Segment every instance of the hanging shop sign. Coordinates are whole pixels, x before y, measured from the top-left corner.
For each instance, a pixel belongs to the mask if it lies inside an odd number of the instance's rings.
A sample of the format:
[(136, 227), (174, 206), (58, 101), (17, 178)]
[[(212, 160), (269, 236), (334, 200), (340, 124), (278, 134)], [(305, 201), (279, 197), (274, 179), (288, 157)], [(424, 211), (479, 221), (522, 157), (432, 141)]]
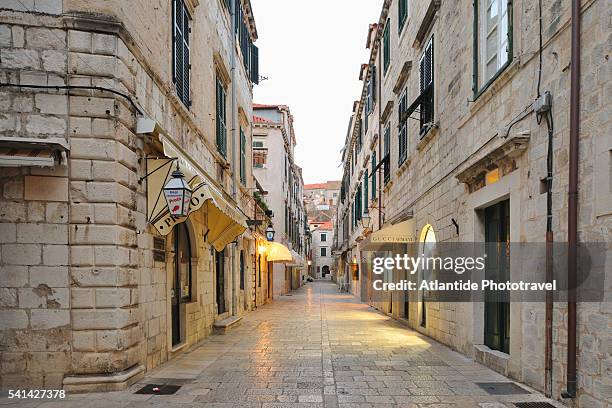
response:
[(165, 157), (150, 157), (146, 159), (146, 176), (141, 179), (146, 180), (147, 192), (147, 220), (156, 228), (160, 235), (166, 235), (171, 232), (175, 224), (184, 222), (196, 211), (203, 207), (206, 209), (206, 239), (217, 251), (221, 251), (224, 247), (247, 229), (246, 217), (236, 204), (225, 198), (221, 190), (217, 188), (201, 167), (170, 139), (159, 136), (163, 145)]

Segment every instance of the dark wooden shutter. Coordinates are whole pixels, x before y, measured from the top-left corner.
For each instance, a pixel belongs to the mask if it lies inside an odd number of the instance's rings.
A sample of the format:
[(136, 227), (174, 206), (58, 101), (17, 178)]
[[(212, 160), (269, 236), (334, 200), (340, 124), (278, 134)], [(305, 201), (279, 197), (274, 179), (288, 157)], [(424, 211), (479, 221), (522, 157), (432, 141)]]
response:
[(183, 40), (182, 29), (183, 23), (182, 0), (176, 0), (173, 2), (174, 6), (174, 21), (173, 34), (174, 42), (173, 46), (174, 54), (174, 79), (176, 86), (177, 95), (182, 95), (183, 68), (183, 61), (182, 48)]
[(251, 79), (254, 84), (258, 84), (259, 82), (259, 61), (258, 48), (255, 44), (251, 44)]
[(433, 36), (429, 41), (426, 47), (423, 55), (420, 62), (420, 92), (422, 93), (428, 85), (430, 85), (433, 81)]

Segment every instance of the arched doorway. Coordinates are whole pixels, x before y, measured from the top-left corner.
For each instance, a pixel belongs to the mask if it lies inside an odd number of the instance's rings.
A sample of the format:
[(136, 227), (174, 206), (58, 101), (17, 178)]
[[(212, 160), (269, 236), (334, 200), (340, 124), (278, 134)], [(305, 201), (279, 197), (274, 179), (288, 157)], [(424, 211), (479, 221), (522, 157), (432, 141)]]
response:
[[(427, 224), (421, 231), (419, 242), (420, 242), (419, 254), (423, 259), (422, 266), (420, 270), (419, 283), (425, 280), (430, 280), (434, 270), (424, 261), (428, 258), (434, 256), (436, 244), (436, 236), (433, 228), (431, 224)], [(428, 295), (423, 290), (419, 290), (419, 301), (420, 325), (425, 328), (427, 324), (427, 318), (426, 299)]]
[(185, 320), (181, 308), (181, 304), (191, 301), (192, 281), (192, 269), (191, 264), (192, 256), (190, 235), (186, 223), (180, 223), (175, 225), (172, 236), (173, 240), (172, 242), (174, 254), (172, 279), (171, 302), (172, 343), (173, 347), (179, 344), (185, 339)]
[(325, 278), (326, 278), (326, 277), (329, 273), (330, 272), (329, 267), (328, 265), (324, 265), (322, 268), (322, 277)]

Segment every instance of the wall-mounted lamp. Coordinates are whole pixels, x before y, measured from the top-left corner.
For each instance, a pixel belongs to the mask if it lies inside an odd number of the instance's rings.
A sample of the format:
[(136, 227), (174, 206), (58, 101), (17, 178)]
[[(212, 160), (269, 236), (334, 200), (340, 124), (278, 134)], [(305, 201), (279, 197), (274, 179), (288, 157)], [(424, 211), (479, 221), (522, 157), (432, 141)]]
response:
[(163, 189), (164, 194), (170, 215), (177, 218), (184, 218), (189, 215), (190, 207), (190, 203), (192, 195), (192, 191), (179, 168), (178, 159), (177, 161), (177, 168), (172, 174), (170, 179)]
[(361, 223), (363, 228), (365, 229), (369, 229), (371, 224), (371, 219), (369, 215), (368, 214), (364, 214), (363, 216), (362, 214)]

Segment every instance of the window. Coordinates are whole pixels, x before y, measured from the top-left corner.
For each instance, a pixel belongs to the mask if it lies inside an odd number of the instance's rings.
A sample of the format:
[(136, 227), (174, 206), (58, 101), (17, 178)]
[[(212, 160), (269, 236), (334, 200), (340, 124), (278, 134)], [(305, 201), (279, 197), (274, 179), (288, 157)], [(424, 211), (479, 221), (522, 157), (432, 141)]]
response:
[(190, 74), (189, 41), (190, 25), (191, 19), (183, 0), (173, 0), (173, 79), (178, 97), (187, 108), (191, 106), (190, 95)]
[(366, 85), (366, 90), (367, 94), (366, 99), (366, 105), (365, 114), (366, 124), (365, 129), (367, 132), (368, 125), (367, 121), (368, 117), (373, 111), (376, 99), (376, 65), (369, 65), (369, 78)]
[(320, 241), (322, 242), (326, 242), (326, 238), (327, 238), (325, 233), (321, 233), (320, 236)]
[(384, 168), (383, 173), (384, 179), (384, 183), (387, 184), (390, 179), (390, 140), (391, 134), (390, 123), (387, 123), (384, 131), (383, 142), (383, 147), (384, 151), (383, 158), (383, 164), (382, 162)]
[(363, 188), (363, 195), (364, 213), (368, 213), (369, 212), (368, 205), (368, 197), (369, 177), (369, 169), (366, 168), (365, 171), (364, 175)]
[(408, 118), (406, 117), (407, 105), (407, 89), (405, 89), (400, 98), (399, 107), (399, 120), (398, 143), (398, 166), (404, 163), (407, 157), (407, 122)]
[[(235, 26), (238, 43), (242, 56), (243, 65), (247, 75), (253, 83), (257, 84), (259, 82), (258, 61), (258, 49), (252, 42), (246, 21), (243, 8), (240, 0), (235, 0)], [(231, 0), (223, 0), (227, 3)]]
[(433, 37), (431, 37), (426, 46), (420, 60), (420, 97), (421, 102), (420, 107), (420, 132), (422, 137), (427, 132), (433, 123), (434, 109), (434, 60)]
[(320, 253), (321, 257), (326, 257), (327, 255), (327, 247), (321, 247), (320, 249)]
[(408, 0), (398, 0), (398, 32), (402, 33), (401, 32), (405, 24), (408, 14)]
[(192, 280), (191, 255), (191, 248), (189, 232), (185, 223), (178, 223), (174, 228), (174, 247), (175, 257), (174, 261), (175, 271), (174, 282), (173, 287), (176, 295), (181, 302), (189, 302), (191, 299), (191, 284)]
[(390, 19), (388, 19), (383, 33), (383, 74), (386, 74), (390, 63), (390, 35), (389, 33)]
[(371, 199), (374, 200), (376, 199), (376, 189), (377, 185), (376, 174), (377, 160), (376, 151), (373, 151), (371, 157)]
[(512, 13), (509, 0), (476, 0), (474, 4), (474, 16), (477, 27), (474, 39), (475, 60), (474, 65), (474, 92), (484, 89), (487, 85), (507, 64), (511, 58), (512, 30)]
[(216, 143), (218, 151), (225, 158), (227, 154), (227, 141), (226, 118), (226, 91), (223, 83), (220, 78), (217, 78), (216, 85)]
[(357, 143), (357, 148), (355, 151), (355, 162), (357, 159), (357, 155), (360, 150), (361, 150), (363, 139), (364, 126), (363, 125), (363, 119), (360, 119), (359, 126), (358, 136)]
[(240, 182), (244, 185), (246, 185), (246, 137), (241, 126), (240, 128)]
[(253, 167), (256, 168), (263, 168), (266, 166), (267, 156), (267, 149), (254, 149), (252, 155), (253, 153)]

